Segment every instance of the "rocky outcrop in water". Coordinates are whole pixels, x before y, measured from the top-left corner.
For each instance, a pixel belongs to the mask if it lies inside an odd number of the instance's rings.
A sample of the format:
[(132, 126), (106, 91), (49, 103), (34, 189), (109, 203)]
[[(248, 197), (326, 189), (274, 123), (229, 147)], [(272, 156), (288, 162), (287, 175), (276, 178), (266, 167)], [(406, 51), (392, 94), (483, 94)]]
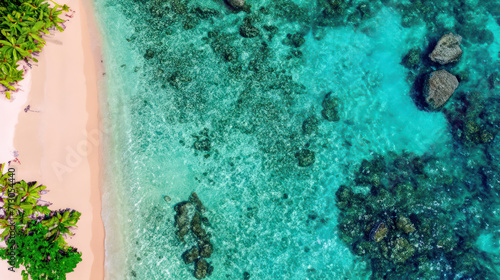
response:
[(438, 109), (444, 105), (452, 95), (457, 88), (459, 83), (456, 77), (445, 70), (439, 70), (431, 73), (425, 83), (424, 90), (424, 94), (425, 100), (427, 104), (430, 108), (434, 110)]
[(338, 98), (334, 97), (330, 91), (325, 97), (322, 103), (323, 110), (321, 112), (322, 115), (326, 120), (331, 121), (338, 121), (341, 119), (338, 115), (338, 110), (339, 102)]
[(388, 230), (387, 226), (383, 223), (379, 223), (371, 230), (370, 235), (370, 239), (376, 242), (380, 242), (381, 241), (387, 236)]
[(462, 41), (462, 37), (458, 35), (452, 33), (448, 33), (441, 37), (436, 46), (432, 52), (429, 56), (431, 60), (440, 64), (443, 65), (450, 63), (459, 61), (463, 53), (460, 47), (461, 41)]
[(419, 67), (421, 61), (420, 54), (421, 52), (420, 48), (416, 47), (413, 47), (415, 48), (410, 49), (407, 54), (403, 57), (402, 61), (402, 65), (406, 67), (406, 68), (413, 69), (418, 68), (418, 65)]
[(488, 80), (490, 88), (493, 89), (499, 90), (500, 88), (500, 72), (498, 71), (496, 71), (489, 76)]
[(194, 275), (196, 279), (202, 279), (208, 276), (212, 273), (213, 269), (213, 268), (205, 259), (201, 258), (197, 260), (195, 264), (195, 268)]
[(235, 9), (239, 10), (244, 8), (245, 6), (245, 0), (227, 0), (227, 3), (234, 9)]
[(291, 46), (297, 48), (303, 45), (305, 42), (304, 34), (298, 33), (299, 32), (292, 34), (288, 33), (283, 41), (283, 44)]
[[(205, 157), (209, 157), (210, 156), (209, 152), (211, 151), (212, 147), (212, 140), (209, 134), (209, 129), (205, 128), (198, 134), (193, 134), (192, 137), (195, 138), (195, 142), (193, 144), (193, 148), (197, 151), (202, 153), (206, 152)], [(196, 155), (199, 153), (195, 153)]]
[(319, 120), (314, 116), (310, 116), (303, 122), (302, 127), (303, 134), (307, 135), (315, 133), (317, 131), (319, 123)]
[(182, 254), (182, 258), (185, 264), (189, 264), (192, 263), (198, 259), (199, 255), (198, 248), (195, 246), (193, 246), (193, 247)]
[(315, 154), (313, 151), (306, 149), (300, 149), (295, 155), (295, 156), (298, 160), (298, 164), (300, 167), (304, 167), (311, 166), (315, 161)]
[(260, 33), (259, 29), (258, 29), (249, 22), (245, 22), (247, 23), (242, 24), (239, 29), (239, 32), (242, 37), (249, 38), (257, 37)]
[(178, 238), (182, 241), (184, 242), (184, 238), (187, 233), (188, 233), (189, 229), (189, 225), (190, 213), (194, 209), (193, 205), (189, 202), (182, 202), (174, 206), (174, 209), (176, 213), (176, 214), (174, 218), (175, 221), (175, 225), (178, 229), (177, 233), (176, 233)]
[(206, 258), (210, 258), (213, 252), (213, 246), (210, 240), (210, 236), (203, 227), (203, 222), (208, 223), (207, 219), (202, 216), (205, 211), (205, 207), (195, 192), (193, 192), (187, 201), (180, 202), (179, 204), (175, 205), (174, 210), (176, 211), (175, 220), (175, 226), (178, 228), (177, 235), (182, 242), (186, 242), (184, 238), (190, 231), (195, 239), (196, 244), (182, 254), (182, 258), (185, 264), (195, 263), (195, 267), (194, 276), (198, 279), (202, 279), (210, 275), (213, 270), (213, 266), (205, 260)]
[(149, 60), (153, 58), (155, 54), (153, 50), (149, 49), (148, 49), (145, 54), (144, 57), (145, 59)]

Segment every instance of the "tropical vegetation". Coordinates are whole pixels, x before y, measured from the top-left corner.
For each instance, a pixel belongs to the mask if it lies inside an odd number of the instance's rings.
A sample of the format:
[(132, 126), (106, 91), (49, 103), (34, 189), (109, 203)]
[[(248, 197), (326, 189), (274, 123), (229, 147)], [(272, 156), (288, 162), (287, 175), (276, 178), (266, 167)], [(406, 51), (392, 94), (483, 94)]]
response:
[(35, 182), (20, 181), (14, 183), (12, 169), (3, 174), (4, 164), (0, 164), (0, 232), (0, 241), (5, 241), (8, 247), (0, 248), (0, 258), (7, 260), (12, 267), (18, 269), (21, 265), (25, 268), (22, 270), (23, 280), (33, 279), (40, 280), (66, 279), (66, 274), (72, 271), (81, 260), (81, 254), (74, 248), (68, 245), (65, 238), (74, 234), (71, 230), (75, 227), (81, 215), (78, 211), (68, 209), (53, 211), (49, 209), (50, 203), (42, 200), (41, 195), (45, 193), (46, 187)]
[(48, 34), (51, 29), (63, 30), (62, 23), (65, 21), (59, 17), (65, 11), (69, 11), (68, 5), (60, 5), (51, 0), (0, 0), (0, 84), (5, 87), (6, 98), (10, 99), (11, 91), (15, 90), (15, 83), (23, 79), (23, 69), (18, 69), (18, 62), (22, 60), (38, 62), (32, 55), (40, 51), (46, 43), (42, 38), (42, 34)]

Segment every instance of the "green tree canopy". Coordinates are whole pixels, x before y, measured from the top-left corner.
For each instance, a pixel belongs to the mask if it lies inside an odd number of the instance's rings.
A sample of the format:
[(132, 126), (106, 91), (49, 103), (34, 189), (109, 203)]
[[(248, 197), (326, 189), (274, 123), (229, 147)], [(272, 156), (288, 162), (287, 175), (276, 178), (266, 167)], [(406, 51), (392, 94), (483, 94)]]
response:
[(8, 247), (0, 248), (0, 258), (7, 260), (12, 267), (17, 268), (24, 266), (22, 273), (24, 279), (43, 280), (66, 279), (66, 274), (72, 271), (81, 260), (81, 253), (67, 244), (65, 237), (73, 234), (71, 229), (75, 227), (81, 215), (78, 211), (68, 209), (52, 211), (47, 207), (51, 204), (41, 200), (41, 196), (45, 191), (46, 187), (35, 182), (28, 182), (23, 181), (13, 182), (13, 176), (11, 172), (3, 173), (4, 164), (0, 164), (0, 232), (0, 241), (5, 241)]
[(0, 0), (0, 84), (6, 87), (6, 95), (10, 100), (10, 91), (15, 90), (14, 84), (23, 79), (23, 69), (17, 70), (19, 60), (31, 59), (36, 62), (38, 61), (31, 55), (35, 52), (40, 52), (43, 47), (46, 43), (41, 36), (44, 34), (48, 34), (50, 29), (54, 28), (62, 32), (64, 28), (60, 25), (65, 21), (59, 17), (63, 12), (69, 10), (69, 7), (65, 5), (60, 5), (52, 1), (42, 0)]

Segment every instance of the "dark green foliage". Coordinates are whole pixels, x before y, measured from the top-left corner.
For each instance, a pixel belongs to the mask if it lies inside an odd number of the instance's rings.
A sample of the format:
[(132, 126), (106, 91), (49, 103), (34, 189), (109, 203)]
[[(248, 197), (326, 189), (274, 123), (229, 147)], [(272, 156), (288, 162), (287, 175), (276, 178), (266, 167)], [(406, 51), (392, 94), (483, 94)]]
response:
[[(51, 2), (55, 5), (51, 8), (46, 0), (14, 0), (10, 1), (0, 1), (0, 84), (4, 86), (9, 90), (14, 90), (14, 83), (22, 80), (23, 70), (18, 70), (18, 61), (26, 59), (31, 59), (37, 61), (32, 55), (32, 53), (41, 51), (46, 42), (41, 37), (42, 33), (48, 34), (50, 28), (55, 28), (63, 32), (61, 25), (64, 21), (59, 17), (63, 11), (68, 11), (69, 7), (65, 5), (59, 5), (52, 1)], [(6, 91), (7, 98), (10, 98), (10, 92)]]
[(48, 279), (52, 280), (59, 279), (66, 279), (66, 274), (73, 271), (76, 266), (81, 260), (81, 255), (75, 248), (67, 246), (64, 242), (58, 242), (50, 232), (49, 228), (41, 223), (35, 222), (29, 222), (24, 230), (22, 229), (17, 230), (16, 234), (7, 241), (8, 247), (0, 249), (0, 258), (7, 259), (12, 256), (16, 258), (10, 258), (9, 264), (18, 269), (22, 264), (26, 270), (23, 270), (23, 279), (28, 279), (28, 275), (33, 279)]
[(66, 279), (65, 274), (71, 272), (81, 260), (81, 254), (74, 248), (69, 246), (63, 237), (74, 234), (69, 229), (77, 226), (76, 225), (82, 213), (68, 209), (56, 211), (51, 211), (40, 199), (42, 192), (47, 188), (34, 182), (28, 183), (24, 181), (16, 182), (10, 182), (11, 172), (3, 173), (3, 164), (0, 164), (0, 186), (2, 190), (0, 200), (3, 204), (2, 208), (6, 214), (0, 217), (0, 230), (3, 230), (0, 239), (6, 242), (7, 248), (0, 248), (0, 258), (8, 260), (10, 265), (16, 268), (23, 266), (23, 279), (28, 279), (28, 275), (33, 279)]

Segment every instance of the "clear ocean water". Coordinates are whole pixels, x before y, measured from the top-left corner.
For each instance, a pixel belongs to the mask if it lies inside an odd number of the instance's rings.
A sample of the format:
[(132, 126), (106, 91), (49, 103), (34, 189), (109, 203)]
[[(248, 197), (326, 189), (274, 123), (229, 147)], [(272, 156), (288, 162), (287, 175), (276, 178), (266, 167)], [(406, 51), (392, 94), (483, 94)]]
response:
[[(197, 242), (190, 234), (184, 243), (177, 238), (174, 207), (196, 192), (206, 208), (204, 225), (213, 246), (213, 254), (208, 260), (215, 269), (207, 279), (500, 279), (500, 198), (498, 128), (500, 113), (500, 80), (496, 84), (500, 52), (500, 1), (327, 1), (261, 1), (247, 0), (248, 7), (243, 10), (231, 9), (228, 2), (212, 0), (192, 1), (168, 0), (93, 0), (103, 36), (105, 74), (101, 102), (106, 132), (103, 215), (106, 231), (106, 279), (193, 279), (194, 264), (185, 264), (180, 256)], [(418, 81), (424, 74), (443, 67), (432, 64), (426, 57), (441, 36), (449, 31), (461, 34), (463, 55), (461, 62), (444, 67), (459, 77), (460, 87), (440, 111), (429, 111), (418, 104)], [(396, 197), (401, 204), (388, 206), (380, 199), (382, 191), (377, 183), (360, 184), (362, 162), (382, 156), (388, 166), (397, 166), (400, 154), (422, 158), (425, 167), (424, 178), (416, 170), (403, 175), (414, 183), (416, 202)], [(322, 101), (329, 92), (338, 100), (338, 121), (328, 121), (322, 115)], [(367, 199), (349, 202), (348, 210), (340, 208), (337, 192), (342, 184)], [(381, 173), (383, 186), (392, 192), (398, 185), (392, 179), (401, 169), (388, 167)], [(417, 231), (409, 233), (388, 224), (402, 215), (410, 219)], [(415, 68), (404, 67), (403, 58), (414, 47), (419, 48), (420, 61)], [(390, 231), (382, 242), (374, 242), (372, 233), (381, 220)], [(298, 152), (305, 149), (314, 152), (314, 164), (299, 166)], [(414, 248), (408, 259), (397, 261), (402, 238)], [(365, 242), (381, 247), (362, 254), (356, 248)], [(350, 235), (340, 230), (344, 225), (359, 226), (356, 233)], [(306, 119), (312, 124), (310, 130), (304, 129)], [(480, 128), (470, 130), (469, 120)]]

